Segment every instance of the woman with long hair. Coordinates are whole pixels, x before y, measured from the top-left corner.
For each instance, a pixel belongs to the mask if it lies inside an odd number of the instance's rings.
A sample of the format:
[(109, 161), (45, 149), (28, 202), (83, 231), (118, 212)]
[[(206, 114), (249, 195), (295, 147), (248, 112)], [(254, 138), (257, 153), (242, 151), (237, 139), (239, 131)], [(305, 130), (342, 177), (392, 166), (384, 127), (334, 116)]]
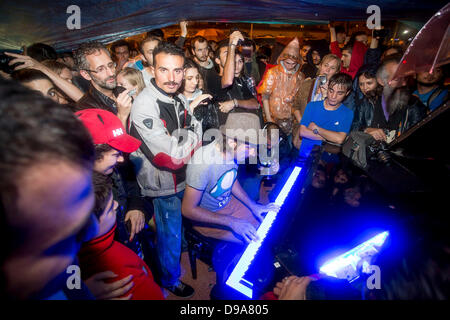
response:
[(182, 85), (179, 90), (186, 98), (189, 104), (192, 113), (195, 109), (203, 100), (212, 99), (212, 96), (208, 94), (203, 94), (203, 91), (199, 87), (201, 80), (201, 75), (199, 71), (198, 67), (196, 63), (190, 59), (186, 59), (184, 66), (184, 77)]

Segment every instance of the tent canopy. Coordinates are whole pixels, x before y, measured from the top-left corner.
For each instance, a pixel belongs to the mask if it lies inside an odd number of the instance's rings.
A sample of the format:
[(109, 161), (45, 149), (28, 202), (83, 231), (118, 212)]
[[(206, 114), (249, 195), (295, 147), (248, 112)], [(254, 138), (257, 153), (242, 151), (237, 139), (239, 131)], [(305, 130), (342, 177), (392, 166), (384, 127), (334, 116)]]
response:
[[(304, 24), (305, 20), (326, 23), (330, 21), (365, 20), (370, 16), (365, 12), (370, 5), (378, 5), (381, 10), (381, 20), (406, 19), (410, 21), (426, 22), (432, 15), (445, 5), (447, 1), (391, 0), (382, 1), (376, 0), (332, 0), (328, 1), (314, 0), (169, 0), (60, 0), (56, 1), (44, 0), (2, 0), (0, 4), (0, 49), (18, 49), (22, 46), (37, 42), (42, 42), (52, 45), (58, 50), (75, 49), (80, 43), (90, 40), (96, 40), (106, 43), (119, 39), (177, 23), (182, 20), (214, 22), (243, 22)], [(67, 8), (72, 5), (80, 7), (81, 29), (68, 30), (66, 23), (72, 12), (67, 13)]]

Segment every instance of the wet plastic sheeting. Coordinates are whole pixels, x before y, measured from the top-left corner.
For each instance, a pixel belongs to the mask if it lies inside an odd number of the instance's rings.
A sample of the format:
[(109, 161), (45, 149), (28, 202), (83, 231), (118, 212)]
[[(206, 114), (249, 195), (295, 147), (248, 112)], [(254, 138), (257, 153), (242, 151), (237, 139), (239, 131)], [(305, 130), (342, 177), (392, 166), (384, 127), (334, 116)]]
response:
[(417, 72), (430, 72), (434, 68), (450, 63), (450, 4), (448, 4), (436, 13), (424, 26), (417, 34), (409, 46), (403, 57), (394, 77), (397, 78), (414, 74)]
[[(60, 50), (76, 48), (79, 43), (89, 40), (99, 40), (106, 43), (121, 38), (177, 23), (183, 19), (195, 21), (228, 22), (262, 22), (303, 24), (306, 20), (321, 21), (325, 23), (330, 20), (365, 20), (369, 16), (366, 12), (368, 5), (380, 5), (382, 19), (403, 19), (425, 21), (447, 3), (444, 1), (388, 0), (384, 1), (368, 0), (351, 1), (341, 0), (320, 1), (316, 0), (232, 0), (198, 0), (82, 0), (1, 0), (0, 5), (0, 49), (18, 49), (23, 45), (28, 45), (35, 42), (45, 42)], [(81, 10), (81, 30), (69, 30), (65, 24), (69, 16), (66, 9), (71, 5), (78, 5)]]

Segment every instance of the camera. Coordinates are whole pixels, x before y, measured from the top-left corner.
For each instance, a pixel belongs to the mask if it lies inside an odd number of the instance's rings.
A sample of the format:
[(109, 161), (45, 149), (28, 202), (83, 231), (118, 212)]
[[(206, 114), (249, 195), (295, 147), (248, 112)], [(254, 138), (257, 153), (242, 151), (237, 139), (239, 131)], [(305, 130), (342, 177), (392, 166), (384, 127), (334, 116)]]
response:
[[(233, 32), (237, 31), (241, 32), (242, 35), (242, 32), (238, 29), (240, 28), (234, 27), (230, 29), (230, 36)], [(240, 39), (239, 38), (237, 45), (238, 46), (242, 46), (244, 44), (244, 40)]]
[(116, 98), (124, 91), (127, 89), (121, 86), (117, 86), (113, 89), (113, 93)]
[(382, 38), (386, 37), (389, 33), (389, 30), (387, 29), (381, 29), (379, 30), (374, 30), (373, 33), (373, 37), (378, 38), (376, 37)]
[(22, 63), (17, 63), (10, 66), (9, 63), (12, 60), (16, 58), (9, 56), (7, 56), (4, 52), (0, 53), (0, 70), (8, 74), (9, 74), (13, 73), (15, 68), (19, 65), (24, 64)]
[(325, 75), (320, 75), (318, 78), (319, 87), (320, 86), (325, 86), (327, 82), (327, 79)]
[(379, 162), (384, 164), (388, 166), (390, 165), (391, 156), (386, 143), (383, 141), (377, 141), (367, 147), (372, 155), (372, 158), (378, 160)]

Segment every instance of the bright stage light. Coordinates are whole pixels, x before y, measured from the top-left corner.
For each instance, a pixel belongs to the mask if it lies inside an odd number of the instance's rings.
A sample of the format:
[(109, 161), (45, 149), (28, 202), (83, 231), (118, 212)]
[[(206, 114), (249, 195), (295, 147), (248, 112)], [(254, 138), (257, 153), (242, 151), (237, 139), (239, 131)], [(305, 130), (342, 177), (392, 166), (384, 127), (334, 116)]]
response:
[(385, 231), (364, 242), (356, 247), (335, 258), (328, 261), (320, 268), (320, 273), (333, 277), (341, 279), (346, 279), (351, 282), (355, 280), (359, 277), (359, 267), (362, 267), (362, 271), (367, 273), (368, 268), (374, 255), (377, 254), (384, 243), (390, 232)]

